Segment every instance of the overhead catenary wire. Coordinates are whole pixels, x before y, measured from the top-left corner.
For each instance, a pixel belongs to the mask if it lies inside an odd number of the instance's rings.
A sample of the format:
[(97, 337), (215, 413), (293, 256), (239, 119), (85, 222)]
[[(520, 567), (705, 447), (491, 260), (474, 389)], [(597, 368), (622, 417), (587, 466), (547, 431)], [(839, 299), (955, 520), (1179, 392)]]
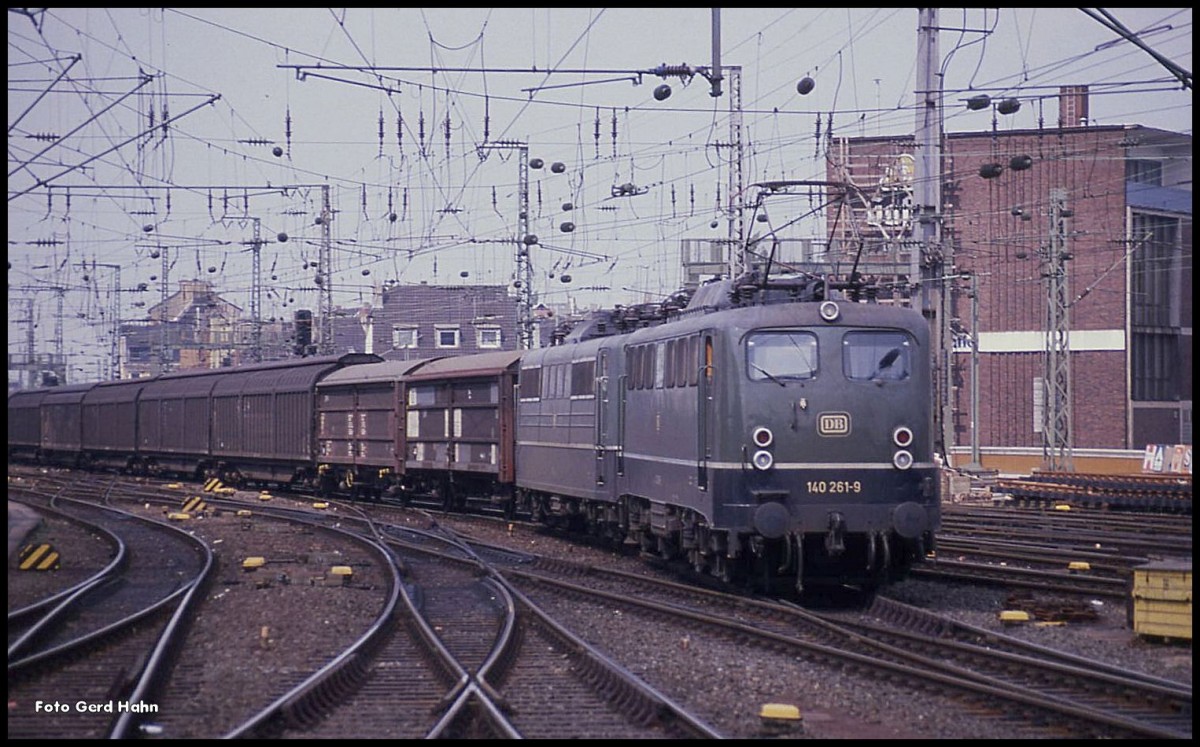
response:
[[(631, 107), (627, 111), (630, 137), (627, 142), (623, 139), (613, 161), (608, 162), (590, 169), (580, 169), (579, 174), (580, 193), (572, 195), (572, 201), (585, 209), (595, 211), (598, 203), (594, 200), (585, 199), (589, 193), (593, 195), (600, 189), (608, 190), (603, 175), (606, 170), (611, 170), (615, 163), (624, 163), (632, 160), (640, 167), (646, 164), (654, 164), (656, 175), (655, 183), (659, 186), (659, 197), (667, 195), (674, 186), (678, 198), (687, 192), (689, 196), (699, 190), (694, 203), (706, 205), (713, 194), (713, 181), (707, 178), (698, 179), (696, 175), (704, 173), (703, 159), (695, 159), (698, 148), (691, 147), (693, 132), (702, 132), (714, 126), (721, 127), (720, 122), (725, 116), (720, 107), (674, 106), (669, 108), (661, 107), (657, 110), (647, 104)], [(796, 106), (798, 102), (793, 94), (789, 94), (793, 100), (790, 105), (776, 106), (777, 101), (770, 101), (759, 91), (756, 97), (748, 95), (744, 110), (748, 118), (747, 129), (753, 133), (752, 143), (754, 156), (760, 163), (801, 163), (803, 170), (812, 169), (807, 173), (799, 173), (792, 176), (816, 176), (823, 171), (824, 164), (808, 157), (813, 142), (811, 128), (806, 126), (801, 137), (797, 137), (790, 131), (795, 129), (790, 123), (798, 118), (806, 119), (807, 124), (811, 124), (812, 113), (802, 114)], [(403, 173), (395, 169), (388, 169), (385, 165), (377, 171), (373, 170), (347, 174), (343, 172), (335, 174), (308, 168), (308, 164), (292, 161), (287, 164), (288, 168), (302, 168), (305, 172), (292, 172), (293, 178), (299, 173), (305, 173), (318, 181), (330, 179), (339, 184), (338, 191), (349, 195), (351, 199), (360, 202), (364, 187), (367, 192), (367, 200), (372, 201), (378, 199), (381, 205), (389, 187), (399, 183), (409, 182), (414, 196), (424, 196), (427, 187), (437, 194), (435, 183), (428, 173), (421, 174), (419, 169), (404, 169)], [(241, 172), (265, 174), (277, 179), (282, 162), (274, 159), (264, 153), (256, 153), (250, 148), (240, 148), (235, 144), (238, 139), (252, 133), (248, 126), (244, 132), (234, 132), (235, 126), (227, 127), (228, 137), (221, 139), (199, 131), (188, 132), (189, 128), (185, 126), (173, 132), (173, 147), (177, 148), (186, 145), (199, 147), (228, 160), (232, 164), (236, 164)], [(633, 216), (633, 205), (611, 214), (619, 220), (614, 224), (614, 230), (622, 232), (614, 240), (621, 249), (636, 244), (641, 245), (641, 252), (649, 256), (670, 232), (661, 232), (661, 237), (647, 233), (643, 238), (629, 235), (643, 227), (652, 232), (657, 232), (656, 226), (665, 218), (671, 218), (670, 203), (660, 198), (655, 206), (645, 201), (636, 203), (636, 212), (639, 217)], [(853, 113), (849, 107), (834, 107), (835, 124), (841, 125), (837, 134), (847, 132), (843, 117), (867, 115), (866, 122), (884, 129), (904, 126), (911, 121), (911, 107), (891, 109), (878, 107), (868, 108), (853, 107)], [(660, 111), (667, 117), (675, 116), (686, 117), (689, 112), (703, 112), (710, 118), (703, 128), (684, 132), (672, 132), (666, 137), (673, 141), (673, 146), (664, 146), (661, 141), (654, 143), (654, 135), (665, 134), (661, 128), (642, 124), (651, 121), (650, 117), (657, 116)], [(598, 109), (590, 93), (580, 89), (578, 93), (565, 98), (547, 93), (536, 96), (527, 113), (540, 112), (540, 107), (559, 107), (560, 103), (572, 106), (574, 111), (578, 111), (577, 120), (581, 117), (591, 120)], [(478, 118), (456, 116), (454, 121), (476, 127), (476, 132), (465, 136), (467, 147), (459, 148), (458, 131), (455, 130), (454, 152), (450, 154), (456, 163), (451, 167), (447, 164), (438, 164), (438, 168), (445, 172), (450, 168), (455, 176), (472, 173), (470, 160), (475, 157), (469, 148), (469, 140), (479, 141)], [(902, 11), (887, 9), (881, 11), (877, 9), (874, 14), (854, 14), (854, 39), (867, 38), (870, 23), (878, 28), (887, 23), (903, 17)], [(450, 92), (439, 92), (438, 101), (454, 100), (454, 107), (461, 103), (465, 106), (472, 106), (465, 98), (480, 92), (466, 81), (459, 80), (446, 87)], [(579, 140), (576, 123), (562, 126), (562, 137), (555, 138), (555, 131), (549, 127), (531, 127), (537, 137), (543, 138), (546, 142), (557, 139), (576, 147)], [(678, 230), (685, 235), (694, 234), (704, 235), (709, 218), (702, 210), (694, 215), (687, 216), (688, 222), (680, 225)], [(468, 204), (473, 200), (479, 202), (477, 185), (467, 186), (457, 183), (443, 185), (459, 195), (455, 201)], [(365, 236), (363, 232), (371, 230), (371, 225), (350, 218), (346, 213), (339, 217), (345, 222), (340, 225), (346, 236)], [(545, 35), (539, 30), (539, 55), (546, 54), (545, 60), (549, 61), (549, 51), (557, 45), (554, 33), (560, 31), (562, 27), (551, 28), (547, 23)], [(239, 122), (243, 114), (241, 102), (222, 102), (221, 107), (230, 115), (224, 118), (227, 123), (236, 124), (236, 129), (243, 129)], [(810, 13), (801, 18), (799, 13), (793, 10), (772, 11), (771, 17), (784, 20), (798, 27), (805, 23), (810, 23)], [(189, 215), (195, 212), (187, 204), (188, 198), (174, 197), (172, 219), (187, 220)], [(747, 33), (744, 38), (750, 43), (760, 42), (763, 50), (781, 49), (776, 42), (777, 37), (769, 35), (759, 37), (757, 33)], [(140, 174), (138, 178), (144, 178), (156, 183), (170, 183), (180, 181), (164, 172), (162, 166), (154, 166), (155, 174)], [(1026, 64), (1022, 66), (1030, 68), (1030, 84), (1049, 86), (1036, 90), (1040, 95), (1044, 91), (1053, 91), (1054, 87), (1049, 78), (1044, 76), (1038, 81), (1036, 70)], [(594, 241), (597, 233), (582, 222), (572, 236), (574, 240)], [(495, 230), (504, 231), (505, 227), (497, 228), (468, 222), (470, 230), (463, 232), (472, 235), (486, 235)], [(314, 136), (313, 131), (307, 131), (302, 135), (297, 135), (298, 143), (303, 140), (306, 148), (315, 149), (322, 138)], [(260, 43), (271, 44), (276, 50), (288, 50), (288, 46), (267, 38), (271, 35), (269, 31), (261, 34), (249, 34), (258, 38)], [(349, 14), (339, 13), (329, 25), (334, 31), (338, 31), (334, 24), (339, 20), (353, 33), (350, 23), (353, 17), (353, 10)], [(496, 80), (492, 77), (485, 80), (486, 94), (489, 107), (501, 101), (492, 97)], [(773, 137), (771, 133), (762, 127), (763, 119), (753, 120), (767, 117), (782, 130), (782, 137)], [(834, 71), (825, 64), (820, 67), (825, 75), (818, 90), (828, 95), (833, 90), (825, 86), (832, 80), (827, 73)], [(1141, 89), (1152, 90), (1154, 86), (1125, 85), (1114, 90), (1113, 96), (1127, 95), (1120, 92)], [(185, 20), (185, 16), (172, 10), (164, 11), (161, 15), (170, 16), (177, 25)], [(74, 205), (72, 222), (82, 226), (78, 205)], [(39, 199), (37, 218), (46, 214), (46, 201)], [(237, 24), (226, 23), (221, 33), (238, 32)], [(136, 234), (141, 228), (140, 221), (129, 220), (130, 231)], [(52, 217), (56, 220), (63, 206), (61, 200), (54, 205)], [(330, 59), (337, 56), (319, 48), (314, 50), (321, 57)], [(688, 163), (692, 168), (685, 167), (679, 175), (669, 173), (682, 163)], [(827, 99), (821, 107), (805, 106), (811, 112), (816, 110), (829, 111)], [(488, 184), (485, 193), (489, 211), (493, 185)], [(178, 77), (172, 76), (171, 91), (179, 91), (180, 87)], [(672, 164), (662, 160), (662, 155), (672, 150), (676, 151), (669, 156), (676, 162)], [(584, 36), (579, 49), (586, 49), (591, 37)], [(397, 147), (395, 152), (408, 158), (409, 152), (402, 147)], [(346, 144), (352, 146), (357, 140), (353, 137), (342, 137)], [(437, 214), (436, 219), (444, 221), (455, 214)], [(1075, 65), (1086, 64), (1097, 57), (1086, 57)], [(804, 151), (804, 159), (795, 158), (797, 148)], [(132, 48), (123, 43), (118, 45), (127, 54)], [(292, 87), (293, 94), (297, 90), (291, 78), (284, 76)], [(466, 39), (462, 35), (455, 39), (437, 40), (458, 42)], [(371, 141), (360, 132), (358, 142)], [(470, 221), (470, 212), (456, 214)], [(498, 181), (502, 192), (510, 187)], [(1002, 89), (1008, 81), (998, 81), (998, 87)], [(98, 166), (107, 162), (107, 158), (94, 162)], [(835, 41), (835, 47), (845, 41), (844, 37)], [(548, 201), (552, 205), (558, 204), (558, 197)], [(829, 55), (836, 55), (836, 51), (830, 53), (827, 48), (821, 51)], [(833, 57), (828, 56), (817, 59), (820, 63)], [(95, 28), (87, 28), (86, 32), (95, 35)], [(785, 56), (794, 55), (795, 51), (788, 49)], [(118, 19), (120, 15), (114, 10), (111, 17)], [(160, 210), (166, 204), (161, 199), (158, 203)], [(109, 25), (116, 26), (121, 24), (120, 20), (116, 20)], [(503, 114), (497, 112), (497, 122), (501, 121)], [(1035, 89), (1026, 87), (1021, 89), (1027, 93)], [(1156, 105), (1142, 107), (1148, 109), (1163, 107)], [(163, 57), (149, 62), (164, 62)], [(545, 18), (550, 19), (550, 11), (547, 9)], [(769, 106), (755, 105), (769, 101)], [(163, 28), (148, 22), (152, 28)], [(373, 154), (378, 145), (377, 141), (372, 149)], [(393, 224), (388, 223), (382, 227), (386, 229)], [(468, 33), (476, 34), (478, 27)], [(308, 180), (302, 177), (291, 181)], [(171, 59), (178, 60), (178, 52)], [(605, 213), (593, 212), (597, 217)], [(522, 121), (528, 121), (529, 117), (523, 116)], [(442, 83), (448, 77), (441, 75)], [(481, 104), (485, 99), (476, 97)], [(850, 49), (842, 44), (843, 51)], [(306, 91), (304, 96), (310, 96), (311, 92)], [(1147, 57), (1147, 64), (1154, 64)], [(395, 117), (401, 117), (398, 109)], [(263, 133), (265, 137), (275, 133)], [(419, 233), (413, 237), (419, 241)], [(847, 23), (852, 23), (848, 14)], [(969, 66), (965, 74), (971, 73)], [(320, 11), (328, 16), (328, 11)], [(1142, 97), (1149, 101), (1152, 97)], [(17, 208), (20, 213), (25, 208)], [(689, 154), (692, 160), (687, 162)], [(375, 203), (370, 201), (372, 209)], [(97, 225), (97, 221), (88, 221)], [(608, 154), (600, 153), (605, 158)], [(367, 213), (375, 213), (373, 209)], [(488, 38), (493, 38), (489, 32)], [(404, 237), (392, 236), (398, 239)]]

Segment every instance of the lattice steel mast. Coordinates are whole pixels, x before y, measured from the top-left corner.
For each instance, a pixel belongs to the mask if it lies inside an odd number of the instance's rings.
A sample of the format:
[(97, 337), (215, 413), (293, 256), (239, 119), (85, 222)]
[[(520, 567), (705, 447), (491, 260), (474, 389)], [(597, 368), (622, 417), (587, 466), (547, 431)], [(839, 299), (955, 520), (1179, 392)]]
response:
[(1073, 451), (1071, 430), (1072, 416), (1071, 398), (1072, 394), (1069, 340), (1069, 305), (1066, 263), (1072, 256), (1068, 249), (1068, 220), (1073, 212), (1066, 207), (1066, 189), (1057, 188), (1050, 191), (1050, 231), (1049, 242), (1044, 252), (1044, 274), (1047, 292), (1047, 318), (1045, 352), (1045, 402), (1043, 410), (1043, 452), (1046, 470), (1055, 471), (1073, 471)]

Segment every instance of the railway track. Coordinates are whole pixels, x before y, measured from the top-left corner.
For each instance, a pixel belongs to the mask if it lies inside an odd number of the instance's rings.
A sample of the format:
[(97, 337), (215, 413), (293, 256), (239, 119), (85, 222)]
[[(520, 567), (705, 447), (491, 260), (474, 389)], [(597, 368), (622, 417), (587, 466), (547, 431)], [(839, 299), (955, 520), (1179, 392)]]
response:
[(940, 561), (946, 559), (964, 560), (974, 558), (997, 563), (1019, 562), (1030, 567), (1046, 570), (1069, 570), (1073, 564), (1085, 564), (1090, 573), (1127, 579), (1130, 571), (1138, 565), (1145, 564), (1149, 560), (1146, 556), (1123, 555), (1113, 551), (1067, 549), (1043, 543), (1024, 542), (953, 535), (939, 537), (937, 555)]
[[(311, 683), (301, 682), (285, 699), (229, 732), (229, 737), (270, 736), (339, 737), (350, 731), (357, 737), (444, 737), (481, 738), (548, 735), (586, 737), (597, 733), (645, 736), (713, 737), (715, 733), (683, 712), (674, 713), (669, 701), (580, 641), (518, 594), (512, 595), (502, 582), (487, 576), (477, 557), (438, 532), (388, 526), (364, 529), (379, 534), (396, 556), (404, 580), (401, 597), (405, 611), (395, 614), (403, 625), (388, 627), (392, 633), (352, 660), (344, 655), (324, 673), (332, 685), (319, 695), (310, 693)], [(315, 515), (313, 520), (374, 526), (375, 522), (343, 513), (339, 516)], [(268, 513), (291, 514), (296, 510), (271, 507)]]
[[(356, 665), (361, 671), (343, 686), (329, 693), (325, 703), (314, 709), (310, 718), (301, 720), (291, 719), (277, 735), (284, 737), (339, 738), (351, 733), (358, 738), (386, 738), (419, 739), (428, 736), (453, 701), (446, 696), (470, 677), (456, 656), (466, 656), (475, 669), (482, 664), (489, 642), (495, 639), (503, 612), (493, 600), (474, 589), (462, 601), (451, 598), (450, 588), (460, 591), (479, 581), (472, 573), (457, 566), (440, 567), (398, 550), (390, 531), (380, 533), (390, 551), (396, 576), (399, 581), (396, 608), (387, 620), (380, 620), (388, 629), (378, 645)], [(405, 533), (408, 541), (443, 548), (445, 543), (424, 533)], [(439, 607), (448, 618), (433, 622), (421, 612), (427, 602)], [(457, 647), (447, 647), (439, 636), (444, 624), (450, 628)], [(239, 731), (243, 736), (262, 733), (260, 728)]]
[[(57, 492), (44, 503), (114, 536), (118, 548), (114, 562), (91, 578), (47, 601), (11, 612), (8, 672), (9, 737), (101, 738), (128, 733), (130, 715), (156, 711), (157, 705), (145, 699), (148, 686), (158, 675), (163, 651), (176, 640), (179, 620), (188, 613), (195, 592), (212, 568), (212, 559), (205, 546), (175, 528), (149, 522), (122, 511), (60, 496)], [(103, 493), (101, 486), (89, 482), (80, 492)], [(25, 494), (25, 500), (37, 502), (33, 494)]]
[(946, 506), (938, 539), (984, 538), (1002, 542), (1033, 543), (1063, 551), (1083, 553), (1101, 551), (1137, 557), (1192, 556), (1191, 518), (1160, 516), (1117, 516), (1101, 511), (1067, 511), (1024, 509), (999, 509), (961, 506)]
[[(306, 572), (304, 559), (294, 558), (301, 565), (278, 564), (270, 575), (245, 576), (239, 565), (246, 552), (230, 547), (245, 538), (277, 561), (297, 552), (296, 529), (277, 522), (272, 529), (261, 515), (251, 520), (213, 514), (194, 517), (190, 534), (160, 521), (164, 511), (153, 503), (177, 504), (179, 492), (122, 481), (103, 493), (90, 484), (75, 487), (96, 502), (122, 493), (128, 511), (82, 501), (69, 501), (74, 512), (121, 516), (113, 532), (122, 538), (123, 576), (96, 592), (96, 609), (125, 609), (147, 594), (162, 597), (164, 586), (182, 587), (177, 564), (168, 558), (179, 537), (190, 543), (193, 555), (214, 546), (237, 553), (236, 562), (227, 556), (223, 571), (213, 572), (223, 588), (204, 598), (200, 583), (190, 584), (185, 598), (173, 606), (160, 603), (157, 611), (143, 611), (135, 629), (124, 631), (128, 625), (108, 625), (85, 652), (73, 646), (73, 661), (63, 662), (61, 652), (28, 657), (14, 665), (10, 650), (10, 736), (102, 737), (134, 734), (218, 736), (223, 722), (240, 723), (313, 672), (318, 672), (316, 691), (320, 691), (320, 670), (330, 663), (329, 646), (312, 646), (309, 665), (296, 666), (287, 646), (279, 646), (251, 620), (252, 639), (245, 635), (247, 618), (272, 612), (278, 605), (267, 598), (295, 593), (311, 596), (346, 592), (303, 584), (288, 585), (289, 571), (298, 582)], [(103, 704), (129, 702), (151, 706), (143, 711), (78, 713), (77, 702)], [(70, 695), (69, 709), (52, 714), (31, 706), (46, 698), (45, 688)], [(287, 637), (303, 627), (320, 626), (321, 621), (295, 616), (270, 628), (270, 635)], [(328, 540), (313, 537), (330, 529), (301, 528), (300, 544), (316, 553)], [(229, 657), (212, 655), (245, 646), (251, 645), (235, 670), (222, 669)], [(238, 589), (251, 608), (227, 607), (237, 595)], [(352, 557), (344, 556), (369, 581), (370, 571)], [(334, 631), (353, 631), (361, 622), (341, 623)], [(79, 629), (96, 613), (90, 609), (88, 617), (80, 615), (73, 627)], [(362, 544), (357, 537), (346, 532), (342, 541)], [(342, 633), (325, 631), (323, 640), (340, 638)], [(342, 555), (335, 547), (318, 561)], [(348, 606), (341, 611), (352, 619), (355, 609)], [(290, 714), (287, 701), (277, 709)], [(281, 544), (273, 553), (269, 549), (274, 540)]]
[[(177, 654), (169, 681), (160, 688), (161, 713), (152, 726), (163, 736), (190, 738), (222, 736), (243, 732), (277, 733), (290, 724), (314, 724), (334, 694), (361, 677), (361, 668), (389, 630), (401, 584), (386, 551), (361, 536), (299, 516), (268, 516), (259, 510), (250, 517), (237, 517), (229, 511), (198, 523), (195, 530), (222, 552), (222, 562), (206, 599), (194, 615), (185, 647)], [(254, 570), (247, 570), (244, 561), (256, 558), (266, 562)], [(352, 576), (338, 576), (336, 569), (352, 570)]]
[(910, 573), (913, 578), (988, 584), (993, 584), (1006, 587), (1070, 594), (1085, 597), (1101, 597), (1124, 601), (1129, 595), (1129, 580), (1125, 578), (1096, 576), (1081, 572), (1069, 572), (1049, 571), (1003, 564), (980, 563), (940, 559), (936, 562), (915, 567)]
[[(599, 733), (614, 737), (643, 738), (648, 736), (688, 738), (717, 736), (712, 730), (597, 650), (580, 640), (524, 595), (512, 589), (503, 577), (487, 571), (496, 552), (511, 562), (520, 562), (522, 556), (492, 549), (482, 561), (475, 552), (454, 562), (458, 556), (405, 542), (406, 549), (433, 554), (413, 572), (417, 579), (433, 577), (433, 588), (422, 582), (423, 612), (431, 626), (465, 668), (478, 673), (478, 687), (505, 717), (515, 735), (531, 738), (587, 738)], [(463, 723), (456, 715), (449, 725), (436, 731), (441, 736), (477, 737), (486, 735), (470, 717)], [(489, 614), (478, 612), (506, 599), (503, 635), (486, 636)], [(438, 583), (451, 566), (459, 566), (456, 578)], [(466, 614), (459, 608), (475, 600), (474, 612)], [(486, 653), (480, 640), (497, 641)], [(474, 710), (480, 711), (487, 701), (481, 700)], [(463, 573), (472, 582), (463, 586)]]
[[(1191, 736), (1174, 715), (1190, 711), (1190, 692), (1152, 691), (1163, 684), (1123, 682), (1101, 672), (1099, 688), (1125, 692), (1126, 701), (1110, 700), (1083, 684), (1092, 674), (1088, 667), (1060, 661), (1018, 670), (1012, 658), (1039, 660), (1038, 652), (1012, 652), (991, 661), (983, 650), (996, 645), (990, 638), (946, 635), (947, 621), (909, 624), (887, 617), (882, 632), (771, 603), (679, 585), (677, 589), (589, 567), (483, 544), (466, 553), (431, 520), (413, 520), (411, 511), (337, 504), (326, 511), (313, 510), (311, 501), (277, 501), (255, 506), (256, 515), (302, 513), (314, 522), (387, 541), (412, 610), (396, 611), (372, 624), (388, 630), (345, 656), (327, 657), (312, 667), (322, 674), (310, 682), (300, 678), (268, 707), (225, 734), (232, 736), (448, 736), (469, 738), (617, 734), (629, 736), (716, 736), (687, 706), (652, 688), (644, 673), (629, 677), (631, 662), (612, 659), (602, 650), (622, 651), (630, 641), (592, 640), (594, 649), (579, 639), (589, 608), (625, 616), (629, 629), (677, 627), (683, 647), (710, 635), (727, 636), (745, 646), (783, 652), (786, 660), (865, 673), (874, 680), (949, 693), (965, 709), (1000, 719), (1015, 718), (1025, 725), (1016, 736), (1153, 737)], [(1131, 559), (1105, 547), (1092, 558), (1097, 572), (1118, 572)], [(179, 501), (179, 494), (144, 484), (134, 500)], [(1069, 688), (1053, 689), (1045, 683), (1064, 679), (1060, 667), (1085, 670)], [(1051, 567), (1060, 561), (1044, 546), (1023, 549)], [(961, 539), (982, 553), (1010, 543)], [(1137, 710), (1137, 701), (1156, 698), (1167, 706)], [(453, 664), (440, 663), (439, 647)]]
[[(70, 515), (49, 507), (47, 503), (38, 498), (38, 507), (35, 512), (41, 522), (22, 541), (22, 552), (18, 554), (19, 567), (25, 567), (24, 548), (34, 547), (39, 551), (47, 545), (50, 552), (58, 552), (57, 566), (49, 572), (35, 570), (9, 575), (8, 608), (10, 612), (27, 608), (23, 614), (34, 614), (38, 608), (55, 604), (111, 564), (118, 550), (119, 542), (116, 537), (102, 528), (76, 519)], [(9, 640), (10, 644), (14, 632), (20, 628), (19, 620), (9, 619)], [(9, 496), (16, 499), (26, 494), (10, 485)], [(60, 552), (68, 547), (70, 552)]]
[(1069, 706), (1078, 705), (1109, 716), (1117, 726), (1151, 735), (1156, 731), (1165, 738), (1190, 738), (1192, 731), (1192, 691), (1190, 686), (1152, 676), (1113, 667), (951, 620), (884, 597), (877, 597), (869, 612), (880, 620), (879, 626), (843, 621), (844, 626), (895, 645), (927, 650), (933, 655), (947, 657), (989, 681), (1010, 683), (1060, 700)]
[[(1089, 671), (1077, 665), (1078, 685), (1072, 690), (1062, 686), (1063, 672), (1070, 668), (1057, 661), (1047, 661), (1028, 650), (1019, 656), (994, 653), (986, 646), (950, 642), (936, 636), (900, 635), (884, 626), (849, 625), (838, 618), (816, 615), (793, 605), (735, 597), (721, 592), (707, 592), (688, 586), (561, 561), (540, 560), (500, 571), (534, 589), (609, 608), (616, 607), (655, 619), (655, 625), (678, 625), (682, 639), (700, 627), (714, 630), (747, 644), (779, 649), (832, 666), (874, 670), (880, 677), (902, 679), (914, 686), (940, 688), (976, 708), (982, 704), (1006, 714), (1036, 712), (1041, 714), (1029, 724), (1029, 736), (1148, 736), (1160, 738), (1182, 738), (1190, 734), (1190, 689), (1116, 678), (1109, 672)], [(1108, 687), (1129, 694), (1122, 708), (1098, 697)], [(1136, 711), (1131, 704), (1150, 699), (1163, 704), (1161, 709)], [(968, 650), (973, 658), (969, 665), (962, 660)], [(1020, 663), (1019, 675), (1012, 671), (1016, 662)]]

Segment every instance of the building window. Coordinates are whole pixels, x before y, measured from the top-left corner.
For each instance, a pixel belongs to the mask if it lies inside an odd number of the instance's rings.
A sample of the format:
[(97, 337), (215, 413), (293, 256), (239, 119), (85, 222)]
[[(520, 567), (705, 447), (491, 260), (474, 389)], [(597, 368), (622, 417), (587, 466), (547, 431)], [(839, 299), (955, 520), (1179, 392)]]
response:
[(1145, 214), (1133, 214), (1132, 238), (1136, 243), (1132, 256), (1131, 289), (1132, 320), (1135, 327), (1154, 327), (1156, 332), (1163, 332), (1165, 328), (1178, 327), (1179, 285), (1182, 251), (1180, 237), (1180, 222), (1178, 218)]
[(477, 329), (477, 347), (481, 349), (489, 348), (498, 350), (501, 346), (501, 331), (499, 327), (482, 327)]
[(436, 348), (457, 348), (460, 346), (459, 337), (459, 328), (456, 326), (435, 326)]
[(1132, 223), (1133, 239), (1136, 243), (1132, 254), (1130, 280), (1131, 296), (1131, 369), (1132, 399), (1136, 401), (1179, 401), (1183, 398), (1185, 369), (1182, 336), (1183, 321), (1186, 317), (1183, 302), (1188, 292), (1183, 280), (1186, 266), (1183, 253), (1181, 221), (1175, 217), (1134, 213)]
[(414, 349), (418, 347), (418, 331), (416, 326), (397, 325), (393, 327), (393, 349)]
[(1179, 401), (1181, 385), (1180, 377), (1181, 359), (1178, 348), (1179, 338), (1173, 334), (1154, 334), (1135, 331), (1132, 337), (1132, 399), (1136, 401)]
[(1136, 159), (1128, 159), (1126, 163), (1126, 181), (1155, 186), (1162, 186), (1162, 163), (1154, 160)]

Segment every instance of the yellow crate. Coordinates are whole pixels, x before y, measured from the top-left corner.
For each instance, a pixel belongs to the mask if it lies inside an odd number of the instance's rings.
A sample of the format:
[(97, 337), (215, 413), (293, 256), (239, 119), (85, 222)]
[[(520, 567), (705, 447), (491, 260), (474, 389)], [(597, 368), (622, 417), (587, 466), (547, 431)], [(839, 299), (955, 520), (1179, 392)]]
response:
[(1192, 589), (1191, 566), (1190, 561), (1162, 561), (1145, 564), (1134, 569), (1131, 599), (1133, 630), (1140, 635), (1155, 636), (1180, 640), (1192, 640)]
[(1157, 636), (1174, 639), (1185, 640), (1192, 640), (1192, 626), (1191, 603), (1155, 601), (1134, 598), (1134, 631), (1140, 635)]
[(1162, 599), (1181, 601), (1190, 601), (1192, 588), (1192, 571), (1190, 561), (1158, 561), (1135, 567), (1133, 573), (1133, 596), (1137, 598)]

